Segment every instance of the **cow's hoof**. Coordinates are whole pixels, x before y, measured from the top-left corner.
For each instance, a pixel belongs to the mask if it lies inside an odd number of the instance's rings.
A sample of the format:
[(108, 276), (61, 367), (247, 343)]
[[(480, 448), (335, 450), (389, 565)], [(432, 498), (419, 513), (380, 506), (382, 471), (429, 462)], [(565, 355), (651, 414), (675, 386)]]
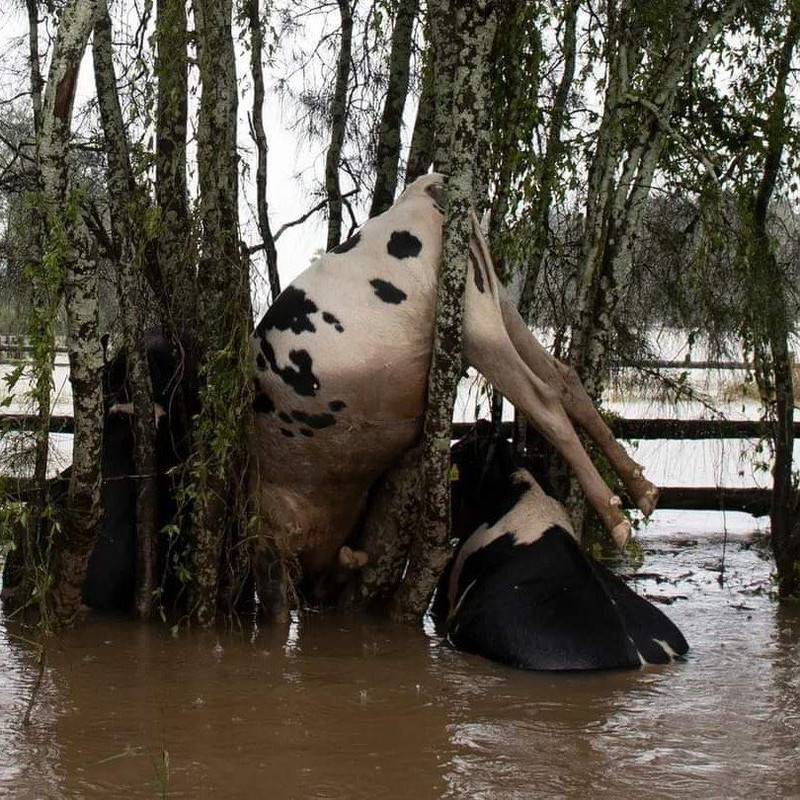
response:
[(624, 548), (630, 538), (631, 532), (631, 526), (627, 519), (615, 525), (611, 532), (612, 539), (620, 549)]
[(653, 512), (657, 505), (659, 497), (659, 490), (656, 486), (651, 484), (647, 490), (640, 495), (637, 501), (637, 505), (644, 515), (648, 518)]
[(369, 560), (367, 553), (363, 551), (353, 550), (347, 546), (342, 546), (339, 551), (338, 558), (339, 563), (343, 568), (354, 571), (359, 570), (366, 566)]

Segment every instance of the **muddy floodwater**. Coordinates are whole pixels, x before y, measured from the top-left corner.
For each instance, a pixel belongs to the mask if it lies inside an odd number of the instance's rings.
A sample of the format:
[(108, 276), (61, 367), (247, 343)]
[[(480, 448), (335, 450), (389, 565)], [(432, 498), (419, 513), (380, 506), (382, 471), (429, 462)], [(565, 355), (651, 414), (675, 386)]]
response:
[[(306, 798), (751, 797), (800, 797), (800, 614), (779, 609), (763, 590), (771, 570), (762, 533), (698, 534), (656, 525), (640, 537), (647, 558), (634, 585), (646, 596), (658, 598), (693, 647), (685, 663), (633, 671), (586, 674), (538, 674), (516, 671), (453, 651), (432, 634), (339, 614), (303, 614), (287, 628), (173, 635), (163, 627), (116, 620), (90, 620), (78, 630), (46, 641), (46, 666), (28, 725), (23, 720), (37, 676), (34, 653), (8, 621), (0, 621), (0, 795), (17, 798), (134, 797)], [(725, 582), (717, 582), (725, 544)]]

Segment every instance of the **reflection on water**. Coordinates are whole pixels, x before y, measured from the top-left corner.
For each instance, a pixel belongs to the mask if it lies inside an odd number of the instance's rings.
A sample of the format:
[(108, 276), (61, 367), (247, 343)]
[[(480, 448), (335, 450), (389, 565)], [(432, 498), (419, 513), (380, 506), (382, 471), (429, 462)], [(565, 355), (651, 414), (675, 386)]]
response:
[(7, 621), (0, 622), (0, 795), (16, 797), (170, 797), (371, 798), (589, 796), (799, 796), (800, 788), (800, 616), (782, 611), (759, 590), (771, 569), (751, 535), (737, 534), (727, 545), (725, 586), (717, 581), (722, 538), (645, 533), (647, 578), (635, 582), (640, 592), (672, 601), (667, 610), (693, 645), (686, 663), (641, 671), (565, 675), (521, 673), (449, 650), (430, 633), (341, 615), (309, 614), (294, 616), (287, 627), (230, 633), (183, 633), (175, 639), (162, 626), (98, 619), (71, 633), (48, 640), (45, 676), (28, 727), (22, 722), (36, 677), (35, 656)]

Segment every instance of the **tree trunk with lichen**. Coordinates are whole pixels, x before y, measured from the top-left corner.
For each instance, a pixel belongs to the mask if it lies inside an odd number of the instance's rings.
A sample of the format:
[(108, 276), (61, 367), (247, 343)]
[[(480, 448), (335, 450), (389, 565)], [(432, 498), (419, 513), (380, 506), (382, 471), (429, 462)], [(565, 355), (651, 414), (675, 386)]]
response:
[(383, 607), (389, 602), (401, 582), (408, 555), (409, 545), (419, 522), (420, 494), (420, 448), (415, 448), (405, 454), (399, 462), (387, 472), (370, 492), (367, 511), (360, 538), (359, 549), (367, 554), (369, 561), (357, 576), (351, 601), (353, 605), (365, 607)]
[[(449, 132), (444, 138), (450, 145), (442, 262), (438, 281), (435, 330), (422, 444), (421, 493), (422, 505), (420, 522), (411, 541), (408, 566), (403, 583), (394, 597), (392, 611), (393, 618), (411, 621), (419, 619), (425, 611), (440, 574), (449, 555), (450, 505), (449, 477), (453, 406), (462, 367), (462, 332), (464, 291), (468, 265), (475, 175), (476, 141), (484, 127), (488, 99), (487, 60), (496, 25), (494, 3), (482, 0), (468, 6), (452, 5), (445, 0), (436, 8), (439, 22), (451, 13), (454, 30), (458, 32), (458, 57), (451, 103)], [(437, 108), (437, 118), (445, 116), (444, 109)]]
[(191, 467), (194, 497), (189, 605), (191, 617), (202, 625), (210, 625), (216, 618), (223, 544), (234, 534), (241, 508), (242, 482), (239, 478), (250, 389), (248, 336), (252, 325), (249, 291), (248, 261), (240, 254), (238, 232), (237, 93), (231, 0), (197, 0), (194, 7), (197, 29), (200, 78), (202, 88), (198, 126), (198, 172), (200, 193), (199, 212), (202, 223), (201, 255), (198, 268), (198, 307), (199, 339), (203, 356), (201, 364), (200, 412), (195, 424), (195, 444)]
[(350, 0), (338, 0), (341, 23), (341, 38), (334, 91), (330, 112), (331, 136), (326, 158), (325, 173), (325, 187), (328, 204), (328, 228), (326, 249), (330, 250), (341, 242), (341, 237), (343, 204), (339, 176), (347, 117), (347, 99), (349, 82), (352, 45), (353, 19)]
[(387, 92), (380, 125), (376, 157), (377, 170), (375, 186), (369, 216), (373, 217), (387, 210), (393, 204), (397, 183), (401, 144), (402, 119), (408, 88), (413, 28), (418, 6), (418, 0), (401, 0), (397, 9), (392, 37)]
[(159, 214), (159, 225), (155, 245), (157, 270), (147, 272), (160, 304), (162, 322), (181, 358), (181, 378), (171, 399), (171, 415), (180, 429), (186, 432), (186, 440), (175, 443), (182, 457), (186, 457), (190, 446), (192, 417), (198, 411), (197, 396), (199, 389), (199, 346), (197, 338), (196, 243), (192, 232), (188, 201), (187, 172), (188, 61), (187, 54), (188, 32), (185, 0), (157, 0), (155, 74), (157, 81), (155, 180), (155, 199)]
[(136, 468), (136, 555), (135, 607), (137, 615), (144, 620), (152, 616), (154, 595), (157, 585), (157, 496), (154, 411), (146, 345), (145, 321), (140, 304), (144, 295), (144, 279), (142, 265), (144, 244), (141, 230), (145, 210), (140, 200), (131, 167), (128, 143), (119, 101), (113, 58), (111, 20), (104, 0), (100, 0), (102, 12), (94, 30), (93, 51), (95, 82), (102, 124), (107, 164), (107, 180), (116, 268), (117, 293), (128, 364), (128, 375), (133, 405), (134, 461)]
[(405, 185), (409, 184), (422, 175), (426, 174), (434, 160), (434, 148), (435, 98), (434, 67), (435, 50), (433, 44), (430, 40), (432, 26), (429, 11), (426, 27), (428, 41), (423, 59), (420, 97), (410, 145), (405, 178)]
[(454, 127), (452, 117), (455, 87), (459, 62), (459, 42), (457, 24), (455, 17), (457, 5), (453, 0), (438, 0), (429, 4), (428, 11), (434, 51), (433, 70), (433, 99), (434, 105), (433, 124), (433, 165), (435, 171), (449, 175), (451, 167), (450, 160)]
[(533, 308), (534, 294), (540, 270), (545, 258), (549, 237), (549, 224), (552, 201), (558, 175), (557, 171), (563, 150), (562, 132), (567, 110), (567, 105), (576, 67), (576, 37), (578, 0), (572, 0), (566, 6), (564, 12), (564, 31), (562, 45), (564, 64), (552, 107), (544, 153), (539, 174), (538, 188), (531, 222), (532, 236), (524, 261), (525, 271), (519, 305), (520, 314), (528, 325), (532, 324), (531, 314)]
[(188, 94), (188, 77), (186, 5), (184, 0), (158, 0), (155, 35), (156, 48), (155, 73), (157, 79), (156, 138), (156, 171), (155, 196), (160, 215), (157, 248), (161, 300), (168, 323), (183, 342), (184, 325), (195, 319), (196, 303), (194, 263), (189, 246), (190, 234), (186, 172), (186, 149)]
[(784, 599), (800, 596), (800, 499), (792, 480), (794, 391), (789, 338), (791, 330), (785, 288), (786, 279), (782, 273), (768, 229), (769, 210), (782, 162), (784, 143), (787, 139), (787, 82), (791, 71), (792, 59), (800, 34), (800, 7), (792, 2), (789, 20), (779, 56), (775, 87), (771, 97), (765, 127), (766, 138), (763, 170), (753, 195), (745, 200), (743, 214), (747, 227), (746, 259), (749, 306), (748, 337), (766, 358), (757, 374), (762, 397), (766, 399), (766, 412), (770, 419), (774, 452), (773, 483), (770, 518), (771, 540), (777, 571), (779, 596)]
[(70, 0), (61, 13), (43, 102), (41, 134), (38, 145), (38, 157), (47, 227), (47, 256), (61, 263), (67, 319), (67, 342), (73, 398), (75, 430), (73, 444), (73, 462), (62, 522), (62, 535), (54, 537), (52, 545), (53, 558), (51, 600), (54, 616), (62, 623), (69, 623), (78, 611), (89, 558), (99, 532), (102, 519), (101, 484), (101, 461), (103, 406), (101, 380), (102, 361), (98, 325), (97, 265), (75, 198), (68, 199), (67, 159), (74, 100), (81, 60), (100, 10), (98, 0)]

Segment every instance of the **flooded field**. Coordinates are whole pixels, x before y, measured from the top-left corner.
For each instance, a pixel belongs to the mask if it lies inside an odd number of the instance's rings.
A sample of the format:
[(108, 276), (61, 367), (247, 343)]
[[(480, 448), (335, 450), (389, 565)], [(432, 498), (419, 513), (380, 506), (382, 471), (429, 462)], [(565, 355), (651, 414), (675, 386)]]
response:
[[(0, 795), (17, 798), (132, 797), (406, 798), (651, 797), (800, 797), (800, 613), (780, 610), (765, 592), (771, 567), (762, 536), (741, 523), (724, 534), (697, 534), (676, 515), (663, 512), (640, 538), (647, 556), (634, 584), (641, 593), (658, 599), (693, 646), (685, 663), (627, 672), (561, 675), (518, 672), (452, 650), (433, 634), (332, 613), (302, 615), (287, 628), (173, 635), (162, 626), (98, 619), (46, 642), (46, 668), (27, 726), (23, 720), (36, 680), (35, 654), (6, 620), (0, 622)], [(718, 583), (724, 550), (725, 581)]]

